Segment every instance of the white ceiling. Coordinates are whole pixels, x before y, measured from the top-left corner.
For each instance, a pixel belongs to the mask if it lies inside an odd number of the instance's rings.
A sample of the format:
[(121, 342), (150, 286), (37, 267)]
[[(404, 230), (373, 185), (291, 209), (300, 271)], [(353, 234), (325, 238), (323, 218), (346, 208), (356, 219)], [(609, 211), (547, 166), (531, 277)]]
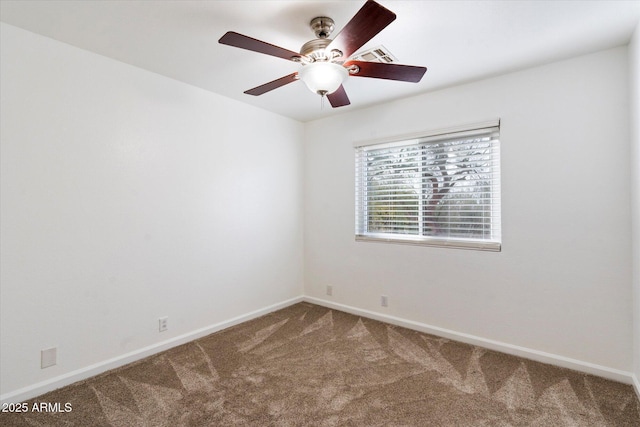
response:
[(296, 71), (300, 65), (285, 60), (219, 44), (218, 40), (225, 32), (232, 30), (296, 52), (306, 41), (316, 38), (307, 25), (315, 16), (330, 16), (336, 23), (335, 35), (364, 4), (364, 0), (334, 1), (179, 1), (43, 0), (0, 0), (0, 20), (7, 23), (162, 75), (302, 121), (306, 121), (531, 66), (628, 43), (640, 17), (640, 1), (412, 1), (378, 0), (380, 4), (396, 13), (398, 18), (361, 49), (383, 45), (403, 64), (427, 66), (428, 71), (418, 84), (376, 79), (350, 77), (344, 84), (352, 105), (333, 109), (327, 104), (321, 109), (320, 98), (308, 90), (302, 82), (295, 82), (258, 97), (245, 95), (243, 91)]

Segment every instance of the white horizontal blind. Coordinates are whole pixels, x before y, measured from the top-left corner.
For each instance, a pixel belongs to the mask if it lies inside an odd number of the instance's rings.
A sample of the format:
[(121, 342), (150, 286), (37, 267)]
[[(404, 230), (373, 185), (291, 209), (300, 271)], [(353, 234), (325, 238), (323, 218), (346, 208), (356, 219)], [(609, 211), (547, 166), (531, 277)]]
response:
[(499, 126), (491, 126), (409, 139), (392, 143), (356, 147), (356, 237), (360, 240), (379, 240), (491, 250), (500, 250), (500, 185)]

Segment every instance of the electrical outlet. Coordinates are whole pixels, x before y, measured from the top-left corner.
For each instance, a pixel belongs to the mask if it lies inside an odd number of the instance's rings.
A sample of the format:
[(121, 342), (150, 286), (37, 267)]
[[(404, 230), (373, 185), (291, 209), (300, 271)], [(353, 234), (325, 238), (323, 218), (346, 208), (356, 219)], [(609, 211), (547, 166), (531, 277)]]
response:
[(384, 295), (381, 295), (381, 306), (384, 307), (388, 307), (388, 296)]
[(332, 292), (333, 288), (332, 285), (327, 285), (326, 288), (326, 295), (331, 296), (332, 296)]
[(168, 328), (168, 317), (165, 316), (158, 319), (159, 321), (159, 332), (162, 332), (167, 330)]
[(41, 368), (43, 369), (57, 364), (57, 347), (50, 348), (41, 350)]

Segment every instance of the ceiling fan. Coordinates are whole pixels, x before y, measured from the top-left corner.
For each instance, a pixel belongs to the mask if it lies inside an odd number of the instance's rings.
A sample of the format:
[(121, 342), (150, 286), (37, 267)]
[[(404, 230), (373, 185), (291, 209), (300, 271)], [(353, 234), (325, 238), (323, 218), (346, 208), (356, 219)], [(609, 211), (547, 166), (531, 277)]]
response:
[(334, 21), (327, 17), (316, 17), (309, 23), (317, 38), (304, 44), (299, 53), (273, 45), (251, 37), (230, 31), (219, 39), (219, 43), (273, 56), (298, 63), (302, 65), (299, 71), (245, 91), (246, 94), (257, 96), (298, 80), (302, 80), (311, 91), (327, 98), (333, 108), (351, 104), (342, 84), (348, 76), (376, 78), (412, 82), (419, 82), (427, 69), (423, 67), (389, 63), (362, 61), (349, 59), (357, 50), (396, 19), (396, 15), (373, 0), (368, 0), (364, 5), (333, 39), (328, 38), (334, 29)]

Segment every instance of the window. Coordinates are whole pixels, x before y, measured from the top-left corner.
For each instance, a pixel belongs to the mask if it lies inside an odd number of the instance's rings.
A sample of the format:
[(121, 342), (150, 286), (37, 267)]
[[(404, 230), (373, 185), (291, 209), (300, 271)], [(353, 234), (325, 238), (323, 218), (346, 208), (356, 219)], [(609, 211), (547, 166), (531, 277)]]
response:
[(390, 142), (360, 144), (356, 146), (356, 240), (381, 241), (499, 251), (501, 247), (500, 216), (499, 120), (476, 125), (434, 132), (426, 132), (418, 136)]

